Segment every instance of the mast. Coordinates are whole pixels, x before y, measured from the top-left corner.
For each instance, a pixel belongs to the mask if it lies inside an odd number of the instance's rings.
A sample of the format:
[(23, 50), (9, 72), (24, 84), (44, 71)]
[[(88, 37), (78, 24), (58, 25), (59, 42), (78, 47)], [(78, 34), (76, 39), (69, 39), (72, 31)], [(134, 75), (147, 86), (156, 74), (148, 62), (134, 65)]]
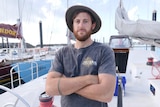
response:
[(25, 40), (23, 36), (22, 22), (22, 12), (20, 6), (20, 0), (18, 0), (18, 7), (19, 15), (19, 19), (17, 19), (18, 31), (18, 33), (19, 31), (22, 37), (20, 40), (20, 43), (21, 47), (20, 47), (23, 51), (26, 47)]
[[(70, 31), (67, 27), (67, 45), (70, 45), (71, 44), (70, 37)], [(67, 0), (67, 10), (69, 5), (69, 0)]]
[(122, 1), (123, 0), (120, 0), (119, 5), (121, 8), (123, 6)]

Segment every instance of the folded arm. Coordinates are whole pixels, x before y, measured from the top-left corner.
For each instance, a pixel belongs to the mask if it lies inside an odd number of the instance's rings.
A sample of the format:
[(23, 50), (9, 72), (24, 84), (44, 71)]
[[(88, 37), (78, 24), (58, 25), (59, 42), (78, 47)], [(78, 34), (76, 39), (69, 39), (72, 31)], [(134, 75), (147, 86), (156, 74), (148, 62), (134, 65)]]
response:
[(99, 81), (99, 83), (97, 84), (92, 84), (85, 87), (77, 91), (76, 93), (80, 95), (89, 99), (90, 99), (102, 102), (110, 102), (113, 96), (115, 89), (116, 80), (115, 76), (108, 74), (106, 74), (102, 73), (104, 74), (100, 74), (98, 75)]
[[(89, 85), (93, 84), (97, 84), (98, 82), (98, 77), (93, 75), (80, 76), (76, 77), (69, 78), (65, 77), (64, 79), (63, 75), (57, 72), (52, 72), (52, 71), (48, 73), (46, 81), (46, 93), (51, 96), (63, 94), (61, 95), (68, 95), (74, 93), (79, 90)], [(58, 84), (59, 86), (59, 90), (58, 89)], [(60, 93), (59, 91), (60, 90)]]

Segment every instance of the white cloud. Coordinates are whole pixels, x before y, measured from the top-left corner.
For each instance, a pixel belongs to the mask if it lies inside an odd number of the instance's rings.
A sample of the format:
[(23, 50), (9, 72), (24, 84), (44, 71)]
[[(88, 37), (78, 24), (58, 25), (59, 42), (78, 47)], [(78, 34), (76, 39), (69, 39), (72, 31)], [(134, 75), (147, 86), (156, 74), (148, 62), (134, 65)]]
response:
[(47, 3), (51, 3), (53, 7), (60, 6), (62, 4), (61, 0), (47, 0)]

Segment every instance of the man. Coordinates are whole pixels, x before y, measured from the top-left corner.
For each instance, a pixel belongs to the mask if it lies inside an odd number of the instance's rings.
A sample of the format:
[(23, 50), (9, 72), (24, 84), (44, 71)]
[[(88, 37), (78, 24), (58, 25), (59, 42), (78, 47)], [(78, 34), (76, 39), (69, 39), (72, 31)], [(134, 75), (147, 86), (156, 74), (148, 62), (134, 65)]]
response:
[(115, 63), (114, 54), (111, 48), (101, 43), (95, 42), (91, 39), (91, 35), (95, 33), (100, 30), (101, 24), (101, 20), (97, 14), (94, 11), (87, 7), (79, 5), (77, 5), (69, 8), (66, 13), (66, 22), (69, 29), (74, 33), (76, 40), (75, 44), (65, 47), (61, 49), (56, 53), (54, 61), (49, 73), (48, 72), (46, 83), (46, 93), (51, 96), (57, 95), (61, 95), (61, 107), (108, 107), (107, 102), (110, 102), (112, 98), (114, 93), (116, 80), (116, 76)]

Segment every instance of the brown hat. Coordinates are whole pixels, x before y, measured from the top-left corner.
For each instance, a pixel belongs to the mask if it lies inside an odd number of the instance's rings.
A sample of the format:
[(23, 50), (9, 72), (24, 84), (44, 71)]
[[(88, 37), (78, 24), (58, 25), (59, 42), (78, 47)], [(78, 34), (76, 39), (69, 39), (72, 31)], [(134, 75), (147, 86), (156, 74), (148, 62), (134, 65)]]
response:
[(92, 17), (95, 19), (96, 25), (95, 29), (93, 30), (92, 34), (96, 33), (98, 30), (99, 32), (99, 30), (101, 26), (101, 20), (99, 16), (98, 16), (96, 12), (89, 8), (85, 6), (80, 5), (77, 5), (73, 6), (69, 8), (68, 9), (65, 16), (66, 20), (66, 23), (69, 29), (73, 32), (73, 22), (72, 24), (73, 20), (72, 21), (73, 17), (73, 16), (76, 11), (80, 10), (89, 11), (87, 12), (91, 13)]

